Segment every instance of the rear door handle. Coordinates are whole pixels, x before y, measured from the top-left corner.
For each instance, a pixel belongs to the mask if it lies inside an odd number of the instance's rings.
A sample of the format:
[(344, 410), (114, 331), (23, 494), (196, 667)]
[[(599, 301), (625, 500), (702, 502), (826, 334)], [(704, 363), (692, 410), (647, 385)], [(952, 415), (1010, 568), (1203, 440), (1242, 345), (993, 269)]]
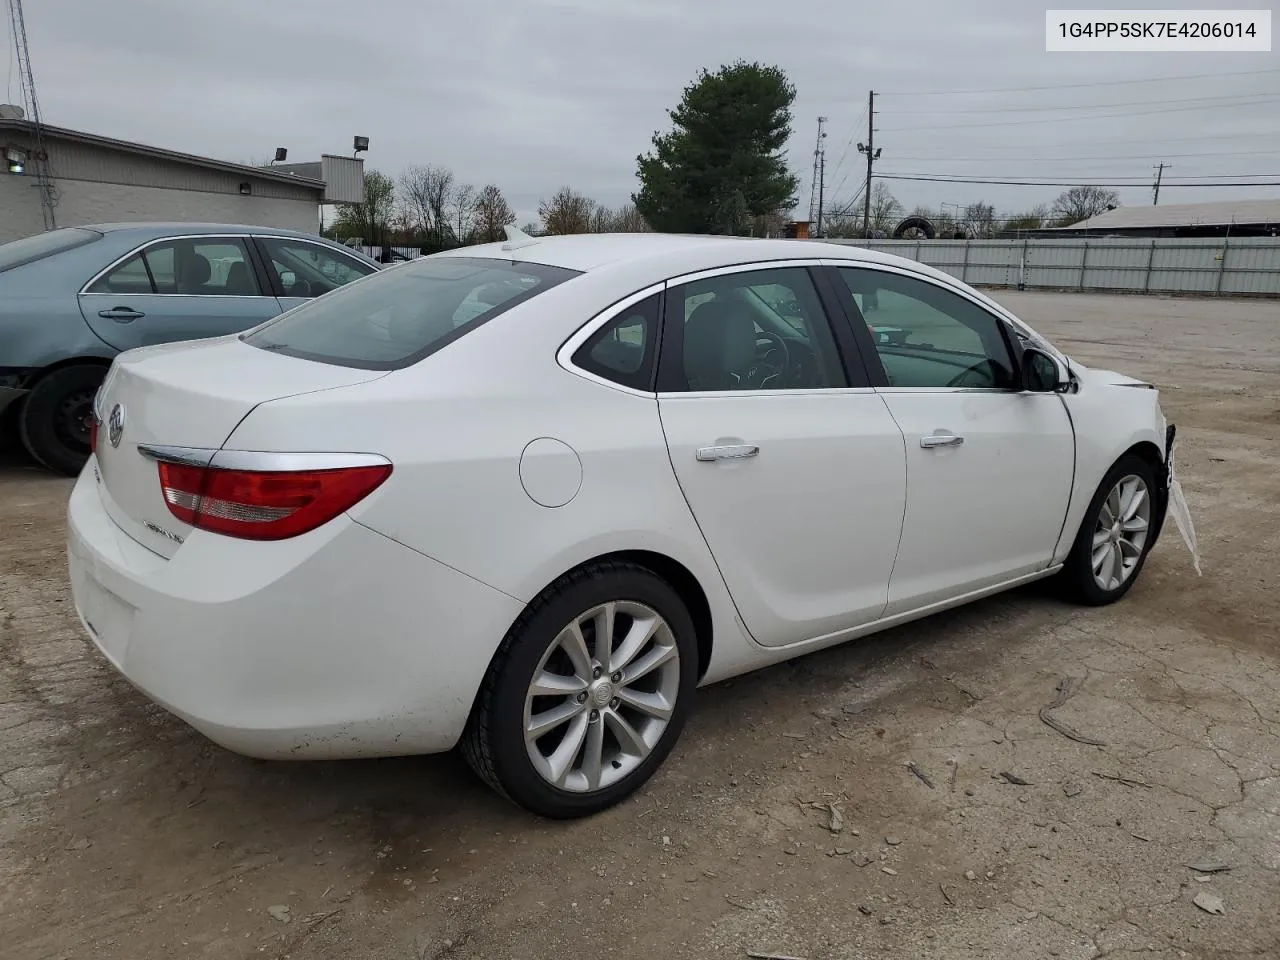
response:
[(110, 309), (99, 311), (98, 315), (102, 318), (116, 320), (114, 321), (125, 323), (144, 317), (145, 314), (132, 308), (122, 306), (118, 306)]
[(749, 458), (757, 456), (759, 452), (759, 447), (755, 445), (723, 445), (697, 448), (696, 459), (703, 462)]
[(942, 434), (921, 437), (920, 442), (920, 446), (925, 449), (946, 446), (957, 446), (963, 443), (964, 437), (952, 434)]

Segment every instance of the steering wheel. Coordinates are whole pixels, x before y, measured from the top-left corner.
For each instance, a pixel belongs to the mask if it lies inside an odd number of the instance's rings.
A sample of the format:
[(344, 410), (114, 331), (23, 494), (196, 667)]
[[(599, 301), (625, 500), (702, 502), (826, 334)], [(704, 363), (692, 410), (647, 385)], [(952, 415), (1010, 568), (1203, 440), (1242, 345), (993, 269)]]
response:
[[(976, 386), (993, 386), (997, 381), (995, 366), (990, 359), (984, 359), (968, 367), (947, 383), (947, 387), (962, 387), (967, 385)], [(976, 384), (967, 384), (963, 381), (972, 376), (981, 376), (981, 382)]]
[[(761, 331), (757, 336), (757, 341), (766, 339), (771, 345), (770, 349), (747, 370), (740, 378), (740, 383), (747, 389), (756, 389), (764, 387), (771, 379), (782, 376), (789, 368), (790, 354), (785, 340), (780, 336), (769, 331)], [(781, 361), (768, 359), (775, 351), (781, 354)]]

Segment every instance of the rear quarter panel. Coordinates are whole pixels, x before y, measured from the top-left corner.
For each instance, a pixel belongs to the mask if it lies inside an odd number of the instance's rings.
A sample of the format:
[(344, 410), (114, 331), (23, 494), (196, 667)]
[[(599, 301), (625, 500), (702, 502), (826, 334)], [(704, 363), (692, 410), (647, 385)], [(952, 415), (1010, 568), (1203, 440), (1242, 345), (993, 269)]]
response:
[[(699, 581), (712, 608), (717, 651), (743, 639), (723, 581), (675, 480), (655, 399), (605, 387), (564, 370), (554, 361), (557, 348), (581, 324), (564, 322), (565, 311), (579, 311), (583, 323), (599, 309), (599, 302), (573, 295), (575, 280), (495, 319), (418, 364), (369, 384), (269, 402), (255, 409), (227, 440), (227, 448), (372, 452), (389, 457), (395, 466), (391, 479), (350, 513), (359, 522), (526, 604), (563, 573), (598, 556), (619, 551), (651, 550), (683, 564)], [(527, 493), (521, 477), (521, 456), (528, 443), (551, 437), (572, 448), (580, 465), (580, 481), (573, 499), (557, 508), (539, 505)]]

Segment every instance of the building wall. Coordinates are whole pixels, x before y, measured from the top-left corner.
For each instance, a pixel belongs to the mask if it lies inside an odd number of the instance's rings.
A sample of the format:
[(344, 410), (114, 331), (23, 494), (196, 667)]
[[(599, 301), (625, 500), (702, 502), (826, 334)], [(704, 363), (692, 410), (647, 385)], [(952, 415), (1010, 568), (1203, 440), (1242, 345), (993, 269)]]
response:
[(44, 228), (36, 180), (25, 176), (13, 176), (0, 173), (0, 243), (42, 232)]
[[(159, 220), (228, 222), (318, 232), (321, 191), (318, 187), (277, 181), (247, 172), (213, 170), (172, 160), (137, 155), (122, 150), (49, 137), (46, 141), (50, 167), (57, 189), (56, 221), (59, 227), (109, 222)], [(44, 224), (34, 177), (0, 174), (0, 243), (43, 231)], [(248, 181), (252, 194), (242, 195), (240, 185)], [(16, 134), (7, 141), (20, 144), (24, 137)]]
[(145, 221), (199, 221), (243, 224), (291, 229), (311, 233), (319, 232), (319, 207), (314, 201), (236, 195), (77, 181), (57, 180), (58, 204), (55, 213), (59, 227), (98, 223)]

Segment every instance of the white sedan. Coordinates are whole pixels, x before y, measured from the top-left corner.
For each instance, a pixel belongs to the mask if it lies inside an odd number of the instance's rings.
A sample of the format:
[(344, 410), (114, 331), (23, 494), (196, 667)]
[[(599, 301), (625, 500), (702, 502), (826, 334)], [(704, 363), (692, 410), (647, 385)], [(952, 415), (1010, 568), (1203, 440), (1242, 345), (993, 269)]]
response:
[(331, 758), (462, 750), (483, 779), (527, 809), (553, 818), (586, 815), (617, 802), (646, 781), (673, 747), (701, 686), (1052, 575), (1081, 602), (1107, 604), (1129, 591), (1160, 531), (1168, 502), (1174, 434), (1150, 385), (1071, 361), (997, 303), (939, 271), (886, 254), (814, 242), (646, 235), (529, 238), (513, 230), (509, 241), (422, 258), (367, 277), (237, 336), (133, 350), (118, 357), (97, 399), (94, 449), (68, 505), (70, 573), (76, 608), (102, 655), (143, 692), (226, 748), (264, 758)]

